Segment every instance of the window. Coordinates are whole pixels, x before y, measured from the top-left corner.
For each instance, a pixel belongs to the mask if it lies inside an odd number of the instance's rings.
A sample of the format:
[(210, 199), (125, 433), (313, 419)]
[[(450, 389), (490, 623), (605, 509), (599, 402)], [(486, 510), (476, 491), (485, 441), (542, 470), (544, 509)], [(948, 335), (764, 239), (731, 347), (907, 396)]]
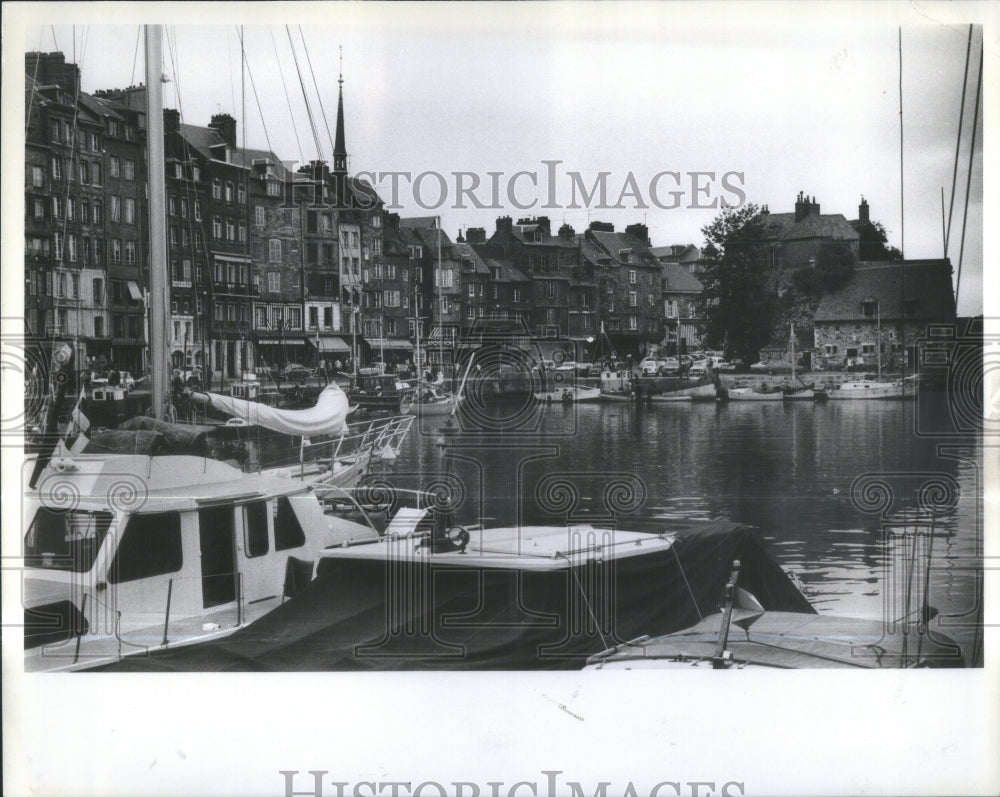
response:
[(628, 294), (628, 301), (630, 307), (637, 307), (637, 293), (634, 291), (630, 291)]
[(169, 229), (169, 242), (171, 246), (176, 246), (178, 242), (177, 227), (172, 225)]
[(125, 198), (125, 223), (130, 224), (134, 224), (135, 222), (136, 206), (134, 198)]
[(112, 222), (121, 222), (121, 201), (120, 197), (112, 195), (110, 199), (110, 213)]
[(52, 198), (53, 214), (53, 219), (58, 219), (62, 218), (62, 200), (60, 196), (55, 196)]
[(226, 239), (231, 241), (236, 239), (235, 230), (235, 226), (232, 220), (227, 218), (226, 221)]
[(69, 256), (69, 262), (77, 262), (77, 239), (75, 235), (71, 233), (67, 237)]
[(94, 321), (94, 337), (104, 337), (104, 318), (101, 316), (95, 316)]
[(554, 281), (550, 281), (546, 283), (547, 289), (547, 296), (550, 298), (555, 298), (557, 294), (557, 285)]
[(411, 259), (418, 259), (422, 258), (422, 246), (409, 246), (410, 255)]
[(181, 227), (181, 241), (183, 246), (185, 247), (189, 246), (190, 242), (189, 232), (187, 227)]
[(469, 298), (474, 298), (475, 294), (475, 286), (472, 282), (468, 286), (468, 294)]
[(196, 182), (200, 180), (200, 167), (196, 165), (192, 165), (192, 180)]
[(260, 501), (244, 505), (244, 526), (245, 542), (244, 546), (246, 554), (250, 558), (268, 554), (269, 546), (266, 502)]
[(111, 243), (111, 255), (112, 263), (121, 265), (122, 253), (121, 241), (118, 239), (113, 239)]
[(215, 240), (221, 239), (222, 235), (222, 222), (219, 217), (215, 217), (212, 222), (213, 238)]
[(225, 185), (225, 202), (230, 203), (233, 201), (234, 193), (233, 194), (234, 188), (232, 181), (227, 181)]
[(120, 159), (116, 156), (111, 156), (109, 159), (109, 175), (114, 178), (118, 178), (120, 175)]
[(875, 344), (863, 344), (861, 349), (863, 355), (871, 355), (875, 353)]
[(288, 328), (297, 330), (302, 328), (301, 307), (288, 307)]
[(93, 224), (98, 225), (102, 223), (102, 209), (103, 209), (101, 201), (95, 200), (92, 205), (92, 214)]
[(27, 567), (45, 567), (49, 569), (86, 572), (92, 567), (112, 521), (112, 513), (102, 511), (91, 512), (57, 510), (41, 506), (35, 514), (24, 540), (24, 559)]
[(325, 328), (332, 328), (334, 324), (333, 323), (333, 308), (330, 306), (325, 306), (323, 309), (323, 320)]
[(90, 141), (90, 148), (92, 152), (101, 152), (101, 139), (99, 134), (95, 133), (90, 133), (89, 139)]
[(863, 302), (862, 310), (865, 318), (872, 318), (876, 317), (878, 303), (872, 300)]
[(267, 326), (267, 308), (257, 305), (254, 313), (255, 327), (258, 329), (265, 329)]
[(381, 218), (379, 214), (374, 214), (371, 219), (372, 228), (377, 229), (381, 228)]
[(629, 329), (634, 331), (638, 329), (637, 317), (634, 315), (630, 315), (628, 318), (629, 325)]
[(194, 219), (198, 221), (202, 220), (201, 210), (201, 206), (200, 199), (196, 198), (193, 205)]
[(265, 207), (258, 205), (255, 208), (255, 226), (264, 226), (265, 222)]
[(273, 180), (269, 180), (267, 183), (267, 196), (280, 196), (281, 192), (280, 185), (277, 181)]
[(179, 512), (164, 513), (134, 514), (130, 517), (117, 551), (109, 569), (108, 582), (116, 584), (180, 571), (183, 563)]
[(92, 283), (93, 295), (95, 305), (102, 306), (104, 303), (104, 283), (102, 278), (94, 278)]
[(630, 269), (628, 273), (628, 280), (629, 284), (635, 284), (637, 281), (637, 273), (635, 269)]
[(43, 187), (44, 181), (44, 176), (42, 166), (32, 166), (32, 187), (39, 188)]
[(274, 293), (280, 292), (280, 272), (272, 271), (267, 273), (268, 279), (268, 291)]
[(222, 184), (220, 178), (214, 178), (212, 182), (212, 195), (213, 199), (221, 199), (222, 195)]
[(246, 204), (246, 188), (242, 183), (238, 185), (238, 200), (240, 204)]
[(513, 288), (513, 302), (517, 303), (521, 301), (521, 288)]
[(282, 253), (281, 239), (269, 239), (269, 262), (276, 263), (280, 263), (282, 259), (281, 251)]
[(125, 259), (127, 265), (136, 265), (137, 258), (136, 255), (136, 242), (132, 241), (127, 241), (125, 244)]
[(102, 185), (102, 171), (101, 164), (92, 162), (89, 169), (90, 177), (90, 183), (94, 185)]
[(131, 159), (124, 159), (124, 170), (123, 174), (125, 179), (131, 181), (135, 181), (135, 161)]
[(58, 231), (54, 233), (54, 257), (57, 261), (61, 261), (63, 257), (62, 246), (62, 234)]
[(103, 255), (104, 249), (102, 240), (96, 239), (93, 241), (94, 259), (94, 265), (100, 265), (103, 263)]
[(171, 217), (177, 215), (177, 204), (176, 199), (174, 195), (170, 195), (168, 199), (168, 213)]
[(51, 174), (54, 179), (62, 179), (62, 162), (60, 157), (53, 157), (51, 160)]

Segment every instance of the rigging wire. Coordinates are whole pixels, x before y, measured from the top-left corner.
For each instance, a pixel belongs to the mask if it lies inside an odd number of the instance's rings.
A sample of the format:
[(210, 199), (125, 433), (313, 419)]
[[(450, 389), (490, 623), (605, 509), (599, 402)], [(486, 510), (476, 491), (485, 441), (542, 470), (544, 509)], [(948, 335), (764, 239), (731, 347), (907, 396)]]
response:
[(135, 85), (135, 76), (138, 54), (139, 52), (142, 34), (142, 26), (140, 25), (137, 29), (137, 35), (134, 52), (132, 70), (130, 85)]
[(956, 284), (955, 302), (957, 308), (964, 252), (965, 237), (969, 203), (971, 183), (975, 150), (976, 134), (978, 126), (979, 109), (983, 71), (983, 61), (984, 51), (981, 51), (980, 65), (978, 75), (973, 121), (972, 136), (970, 147), (969, 162), (963, 218), (959, 260)]
[[(235, 110), (236, 106), (235, 91), (233, 76), (231, 46), (230, 30), (227, 27), (226, 31), (227, 45), (227, 60), (229, 64), (231, 96), (232, 106)], [(243, 47), (242, 36), (240, 41), (241, 53), (243, 52)]]
[(289, 26), (286, 25), (286, 32), (296, 69), (310, 126), (316, 149), (318, 159), (321, 161), (325, 160), (321, 143), (320, 142), (306, 88)]
[[(274, 155), (274, 149), (271, 143), (259, 98), (253, 78), (251, 69), (247, 60), (246, 68), (247, 74), (257, 107), (269, 152)], [(243, 31), (238, 31), (238, 35), (240, 36), (241, 46), (243, 46)], [(244, 125), (247, 123), (244, 118)]]
[(289, 112), (289, 118), (292, 124), (293, 133), (295, 137), (301, 163), (305, 161), (293, 112), (291, 105), (290, 98), (282, 71), (281, 62), (277, 49), (276, 41), (274, 37), (273, 30), (270, 30), (271, 37), (283, 90), (284, 91)]
[(944, 241), (945, 247), (945, 255), (947, 259), (948, 246), (950, 237), (951, 221), (953, 216), (960, 148), (964, 117), (964, 111), (969, 73), (970, 54), (973, 37), (973, 25), (970, 23), (966, 56), (960, 105), (960, 112), (953, 171), (953, 178), (947, 228)]
[(328, 138), (330, 142), (331, 152), (335, 149), (333, 138), (331, 134), (327, 116), (311, 61), (311, 58), (304, 36), (301, 25), (298, 27), (303, 47), (305, 52), (318, 102), (322, 115)]

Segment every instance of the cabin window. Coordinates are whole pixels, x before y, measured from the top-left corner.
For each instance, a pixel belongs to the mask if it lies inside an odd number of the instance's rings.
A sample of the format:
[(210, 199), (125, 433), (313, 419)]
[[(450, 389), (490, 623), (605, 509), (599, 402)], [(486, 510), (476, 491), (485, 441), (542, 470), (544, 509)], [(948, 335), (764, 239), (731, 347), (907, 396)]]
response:
[(305, 535), (297, 517), (287, 497), (282, 497), (277, 500), (274, 511), (274, 526), (275, 550), (280, 551), (300, 547), (305, 544)]
[(24, 557), (26, 566), (78, 572), (89, 571), (102, 544), (113, 517), (110, 512), (59, 511), (44, 507), (40, 507), (33, 520), (24, 540)]
[(268, 553), (269, 547), (266, 506), (265, 502), (256, 502), (245, 505), (245, 520), (244, 524), (245, 544), (245, 549), (247, 557), (256, 557)]
[(179, 571), (183, 562), (180, 522), (180, 514), (176, 512), (131, 515), (108, 573), (108, 582), (121, 583)]

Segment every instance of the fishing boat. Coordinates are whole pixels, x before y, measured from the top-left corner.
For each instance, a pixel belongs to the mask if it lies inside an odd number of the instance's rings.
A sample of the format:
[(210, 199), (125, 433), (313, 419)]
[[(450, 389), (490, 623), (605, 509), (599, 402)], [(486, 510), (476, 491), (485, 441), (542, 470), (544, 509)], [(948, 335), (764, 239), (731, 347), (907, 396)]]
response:
[(546, 404), (559, 403), (567, 404), (585, 402), (595, 402), (601, 400), (602, 394), (600, 387), (587, 387), (572, 385), (568, 385), (543, 391), (539, 391), (532, 394), (535, 400)]
[[(585, 669), (787, 669), (820, 668), (852, 669), (953, 668), (966, 666), (959, 646), (944, 634), (927, 632), (926, 624), (934, 610), (924, 611), (908, 624), (887, 624), (884, 619), (874, 620), (799, 612), (767, 611), (748, 590), (737, 586), (741, 563), (736, 559), (726, 590), (723, 610), (706, 616), (687, 629), (658, 637), (643, 636), (615, 646), (589, 658)], [(742, 633), (731, 630), (734, 624)]]
[(616, 371), (602, 370), (600, 377), (600, 399), (608, 401), (632, 401), (635, 397), (632, 389), (631, 372), (626, 369)]
[(756, 387), (741, 386), (743, 387), (732, 387), (728, 389), (728, 400), (733, 401), (783, 401), (786, 397), (783, 387), (777, 386), (768, 386), (764, 384)]
[(790, 349), (791, 379), (785, 386), (783, 392), (784, 400), (790, 401), (799, 400), (822, 400), (826, 398), (825, 391), (816, 391), (814, 383), (806, 383), (797, 375), (796, 370), (795, 338), (794, 323), (790, 323)]

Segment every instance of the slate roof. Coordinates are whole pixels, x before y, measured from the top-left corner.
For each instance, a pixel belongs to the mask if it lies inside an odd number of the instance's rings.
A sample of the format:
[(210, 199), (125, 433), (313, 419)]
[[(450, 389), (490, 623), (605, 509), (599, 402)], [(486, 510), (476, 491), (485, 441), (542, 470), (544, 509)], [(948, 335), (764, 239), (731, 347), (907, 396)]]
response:
[(452, 249), (454, 256), (460, 261), (470, 260), (473, 265), (473, 272), (477, 274), (488, 275), (491, 273), (483, 259), (474, 249), (469, 243), (454, 243)]
[(685, 267), (675, 262), (662, 263), (663, 274), (666, 284), (665, 292), (701, 293), (704, 285)]
[(418, 217), (400, 218), (399, 222), (400, 227), (415, 228), (425, 228), (436, 229), (438, 217), (434, 216)]
[(89, 95), (81, 92), (79, 96), (80, 103), (96, 114), (121, 121), (125, 120), (123, 116), (117, 112), (111, 103), (106, 100)]
[[(910, 260), (899, 263), (859, 263), (852, 279), (845, 287), (822, 297), (814, 317), (814, 322), (830, 322), (873, 321), (863, 313), (863, 302), (874, 300), (879, 303), (879, 313), (883, 322), (900, 320), (949, 322), (955, 320), (955, 308), (950, 263), (946, 260)], [(916, 314), (904, 316), (903, 301), (916, 301)]]
[(659, 265), (659, 261), (651, 254), (648, 245), (642, 241), (626, 232), (606, 232), (594, 230), (590, 232), (594, 241), (609, 254), (614, 262), (626, 263), (625, 256), (618, 254), (623, 249), (629, 249), (631, 256), (626, 258), (629, 265)]
[(795, 212), (791, 213), (767, 213), (762, 216), (769, 239), (787, 241), (814, 238), (828, 238), (841, 241), (856, 241), (860, 236), (843, 214), (819, 214), (811, 213), (797, 223), (795, 219)]
[(495, 268), (499, 268), (500, 277), (499, 281), (504, 282), (531, 282), (531, 279), (518, 269), (505, 260), (496, 258), (487, 257), (483, 259), (486, 266), (491, 272)]

